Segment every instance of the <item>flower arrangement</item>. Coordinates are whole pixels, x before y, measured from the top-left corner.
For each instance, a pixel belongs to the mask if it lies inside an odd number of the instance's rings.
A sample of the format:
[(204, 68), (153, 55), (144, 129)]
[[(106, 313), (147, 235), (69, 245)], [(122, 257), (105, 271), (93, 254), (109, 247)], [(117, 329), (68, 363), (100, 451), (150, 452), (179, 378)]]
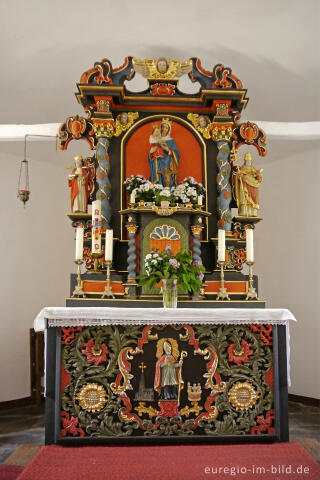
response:
[(173, 205), (178, 204), (182, 204), (182, 205), (190, 203), (194, 205), (197, 204), (199, 195), (205, 195), (205, 189), (202, 184), (197, 182), (193, 177), (187, 177), (177, 186), (169, 187), (165, 187), (159, 184), (154, 184), (141, 175), (131, 175), (124, 183), (129, 194), (134, 193), (137, 202), (141, 201), (154, 202), (157, 204), (164, 200), (168, 200)]
[(172, 252), (170, 244), (168, 244), (164, 251), (160, 252), (157, 250), (153, 249), (152, 252), (145, 257), (145, 274), (142, 274), (137, 277), (140, 280), (139, 285), (146, 286), (151, 289), (163, 279), (177, 279), (177, 282), (183, 292), (198, 292), (201, 287), (205, 269), (201, 262), (197, 260), (193, 260), (190, 252), (182, 248), (176, 255)]

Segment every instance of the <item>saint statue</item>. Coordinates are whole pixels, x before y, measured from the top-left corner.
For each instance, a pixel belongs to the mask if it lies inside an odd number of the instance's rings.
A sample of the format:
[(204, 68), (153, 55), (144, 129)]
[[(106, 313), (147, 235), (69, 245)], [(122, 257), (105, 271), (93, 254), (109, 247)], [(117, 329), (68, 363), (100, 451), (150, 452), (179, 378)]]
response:
[(176, 340), (172, 338), (163, 338), (158, 341), (157, 346), (157, 351), (156, 355), (158, 359), (155, 369), (154, 388), (159, 394), (159, 401), (168, 401), (172, 400), (179, 401), (179, 393), (184, 385), (181, 374), (182, 365), (183, 359), (178, 360), (179, 354), (178, 345)]
[(259, 208), (259, 187), (262, 181), (262, 173), (263, 169), (256, 169), (252, 164), (252, 159), (251, 155), (248, 151), (244, 156), (244, 162), (242, 166), (236, 168), (233, 173), (233, 192), (238, 208), (238, 212), (239, 216), (252, 217), (257, 217)]
[(68, 176), (69, 187), (71, 187), (71, 213), (87, 213), (88, 201), (88, 173), (87, 169), (83, 167), (83, 160), (82, 156), (74, 156), (75, 167), (72, 172), (72, 174)]
[(148, 155), (148, 161), (150, 169), (150, 175), (149, 180), (153, 183), (160, 184), (166, 187), (177, 186), (178, 166), (180, 160), (180, 156), (178, 148), (174, 139), (170, 137), (171, 131), (171, 121), (168, 119), (163, 119), (161, 125), (157, 124), (153, 125), (152, 134), (149, 139), (150, 143), (150, 147)]

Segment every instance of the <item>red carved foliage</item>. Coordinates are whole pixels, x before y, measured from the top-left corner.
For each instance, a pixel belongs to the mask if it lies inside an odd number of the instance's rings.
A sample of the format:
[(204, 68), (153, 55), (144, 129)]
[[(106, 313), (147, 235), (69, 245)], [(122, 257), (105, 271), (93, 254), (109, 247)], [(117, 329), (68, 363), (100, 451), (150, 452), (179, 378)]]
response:
[(159, 401), (158, 404), (160, 408), (160, 415), (171, 418), (172, 417), (179, 415), (178, 408), (179, 404), (178, 401)]
[(262, 433), (274, 434), (276, 430), (272, 426), (274, 419), (274, 411), (275, 410), (271, 409), (270, 410), (266, 412), (266, 416), (264, 418), (262, 415), (257, 417), (257, 426), (253, 426), (250, 431), (251, 434), (258, 434), (258, 435)]
[(85, 348), (80, 351), (87, 357), (87, 361), (90, 362), (94, 363), (95, 366), (99, 365), (99, 364), (107, 361), (108, 359), (107, 355), (109, 351), (105, 344), (100, 344), (100, 346), (98, 352), (95, 351), (95, 342), (93, 338), (88, 341), (89, 342), (82, 344)]
[(73, 340), (75, 337), (75, 332), (81, 332), (83, 327), (62, 327), (61, 330), (62, 334), (61, 338), (61, 342), (64, 346), (65, 345), (69, 344), (71, 340)]
[(250, 324), (249, 326), (251, 330), (255, 333), (259, 333), (260, 338), (265, 344), (266, 345), (271, 346), (272, 344), (272, 325), (268, 324), (264, 325), (260, 324)]
[(61, 417), (62, 427), (63, 427), (60, 431), (60, 435), (62, 436), (66, 436), (69, 434), (74, 436), (78, 436), (79, 434), (82, 438), (84, 435), (84, 430), (78, 427), (77, 426), (79, 422), (79, 418), (71, 416), (71, 418), (70, 418), (68, 413), (64, 411), (62, 411), (60, 415)]
[(236, 350), (236, 345), (234, 344), (230, 344), (227, 351), (228, 353), (228, 361), (231, 362), (235, 363), (238, 365), (242, 364), (244, 362), (248, 362), (250, 361), (249, 356), (253, 354), (254, 353), (251, 349), (252, 344), (248, 343), (243, 339), (242, 338), (241, 345), (241, 350), (239, 351)]

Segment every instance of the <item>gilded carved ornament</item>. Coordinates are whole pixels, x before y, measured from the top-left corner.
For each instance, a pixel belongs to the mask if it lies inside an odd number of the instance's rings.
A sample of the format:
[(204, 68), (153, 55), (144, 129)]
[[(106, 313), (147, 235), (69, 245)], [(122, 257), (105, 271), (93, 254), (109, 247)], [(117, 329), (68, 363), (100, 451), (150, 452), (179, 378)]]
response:
[(133, 58), (133, 66), (135, 71), (141, 74), (144, 78), (153, 79), (157, 79), (172, 80), (178, 78), (183, 75), (189, 73), (192, 69), (192, 61), (188, 60), (183, 62), (175, 59), (171, 59), (168, 61), (165, 57), (161, 57), (157, 59), (141, 59)]
[(210, 120), (209, 116), (196, 114), (192, 113), (189, 113), (187, 117), (192, 123), (195, 128), (202, 134), (205, 139), (210, 139), (211, 137), (212, 124)]
[(95, 135), (98, 139), (100, 137), (104, 137), (111, 138), (115, 133), (114, 120), (112, 119), (105, 120), (97, 119), (92, 119), (93, 127), (95, 134)]
[(228, 393), (229, 401), (236, 410), (247, 410), (253, 407), (257, 401), (259, 397), (259, 393), (255, 389), (252, 384), (247, 381), (243, 382), (236, 382), (231, 388)]
[(232, 124), (212, 124), (212, 137), (213, 141), (217, 142), (220, 141), (225, 141), (230, 142), (232, 135)]
[(108, 399), (108, 396), (103, 386), (96, 383), (88, 383), (81, 388), (76, 397), (80, 404), (81, 408), (90, 412), (95, 412), (101, 410), (104, 406)]
[(137, 112), (122, 112), (121, 114), (117, 115), (115, 123), (115, 130), (114, 134), (115, 136), (119, 136), (125, 131), (129, 129), (133, 124), (135, 120), (139, 117), (139, 113)]

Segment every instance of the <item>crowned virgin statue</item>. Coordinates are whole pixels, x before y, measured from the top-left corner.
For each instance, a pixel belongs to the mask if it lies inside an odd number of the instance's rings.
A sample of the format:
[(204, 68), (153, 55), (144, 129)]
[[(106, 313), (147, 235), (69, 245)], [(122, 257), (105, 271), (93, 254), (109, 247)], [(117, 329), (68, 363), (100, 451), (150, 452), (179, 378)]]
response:
[(150, 137), (150, 147), (148, 155), (148, 162), (150, 169), (150, 175), (149, 180), (153, 183), (161, 184), (165, 187), (177, 186), (178, 169), (178, 165), (180, 161), (180, 156), (178, 148), (175, 141), (171, 136), (171, 121), (168, 119), (163, 119), (160, 126), (159, 124), (153, 124), (152, 134)]

